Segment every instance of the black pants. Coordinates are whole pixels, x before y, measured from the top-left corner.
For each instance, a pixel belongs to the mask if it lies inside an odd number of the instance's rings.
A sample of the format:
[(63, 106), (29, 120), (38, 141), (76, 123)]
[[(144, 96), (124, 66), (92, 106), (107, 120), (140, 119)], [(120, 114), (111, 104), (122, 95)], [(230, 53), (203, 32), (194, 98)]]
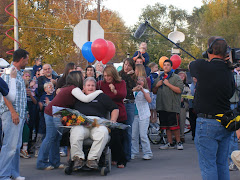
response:
[(193, 139), (195, 137), (195, 133), (196, 125), (197, 114), (195, 113), (193, 108), (189, 108), (189, 119), (191, 127), (192, 135)]
[(124, 151), (123, 144), (124, 140), (126, 137), (126, 132), (125, 130), (117, 129), (111, 129), (111, 135), (110, 146), (112, 154), (112, 161), (116, 161), (117, 163), (117, 165), (122, 165), (126, 166), (127, 161), (126, 158)]

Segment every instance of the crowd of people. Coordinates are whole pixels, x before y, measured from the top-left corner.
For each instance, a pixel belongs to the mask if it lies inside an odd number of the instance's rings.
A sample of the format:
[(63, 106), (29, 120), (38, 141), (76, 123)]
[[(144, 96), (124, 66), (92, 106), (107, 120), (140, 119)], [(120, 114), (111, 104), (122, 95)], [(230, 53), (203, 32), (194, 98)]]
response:
[[(114, 66), (110, 64), (104, 65), (100, 62), (87, 66), (84, 73), (82, 68), (72, 63), (67, 64), (61, 77), (55, 74), (50, 64), (42, 64), (41, 59), (37, 58), (32, 72), (24, 70), (28, 62), (29, 55), (27, 51), (19, 49), (14, 52), (13, 61), (10, 67), (12, 69), (10, 74), (2, 74), (0, 81), (0, 94), (1, 133), (2, 137), (0, 157), (0, 179), (9, 179), (24, 180), (19, 171), (19, 157), (30, 158), (30, 152), (37, 158), (36, 167), (41, 170), (50, 170), (64, 167), (60, 160), (60, 155), (68, 154), (69, 158), (74, 162), (73, 170), (81, 169), (84, 165), (93, 169), (98, 169), (98, 163), (104, 148), (110, 139), (109, 145), (112, 152), (112, 164), (120, 168), (125, 168), (128, 162), (140, 157), (145, 160), (151, 160), (153, 155), (147, 134), (149, 123), (159, 123), (161, 129), (165, 131), (167, 136), (167, 143), (158, 147), (162, 150), (171, 149), (184, 150), (183, 143), (185, 142), (184, 131), (187, 111), (189, 111), (189, 117), (192, 133), (192, 138), (195, 142), (199, 155), (199, 162), (203, 179), (217, 179), (221, 176), (228, 180), (229, 167), (232, 171), (235, 167), (231, 159), (231, 152), (238, 149), (236, 137), (233, 133), (225, 131), (219, 122), (210, 120), (213, 114), (223, 113), (231, 108), (235, 108), (239, 101), (239, 94), (236, 90), (233, 98), (234, 86), (234, 80), (230, 78), (230, 73), (225, 67), (225, 63), (221, 64), (216, 60), (211, 59), (224, 58), (217, 51), (209, 52), (210, 61), (200, 60), (195, 61), (190, 64), (190, 69), (192, 77), (192, 85), (186, 83), (187, 76), (185, 71), (181, 71), (176, 74), (173, 69), (173, 62), (168, 59), (163, 62), (163, 70), (161, 74), (156, 63), (150, 62), (146, 43), (142, 42), (132, 58), (124, 58), (122, 70), (118, 72)], [(52, 106), (76, 109), (81, 113), (92, 118), (106, 117), (111, 121), (131, 125), (125, 130), (112, 128), (110, 134), (106, 126), (87, 128), (81, 125), (73, 127), (69, 133), (61, 134), (59, 130), (60, 118), (53, 116)], [(214, 49), (225, 45), (223, 40), (214, 38), (209, 42), (209, 46)], [(83, 150), (83, 141), (90, 137), (93, 141), (87, 157)], [(222, 71), (215, 75), (211, 72), (216, 66), (226, 70), (225, 75)], [(240, 86), (240, 77), (238, 80), (238, 69), (235, 69), (235, 77), (236, 87)], [(217, 84), (216, 78), (222, 77), (221, 83)], [(219, 133), (215, 126), (221, 130), (221, 137), (216, 137)], [(223, 101), (216, 99), (215, 92)], [(219, 84), (223, 86), (224, 82), (227, 88), (220, 88)], [(211, 132), (205, 131), (211, 125)], [(207, 86), (212, 78), (212, 86)], [(219, 152), (217, 157), (211, 154)], [(228, 150), (230, 144), (229, 154), (225, 155)], [(218, 91), (212, 91), (219, 87)], [(210, 145), (208, 149), (204, 145)], [(222, 153), (216, 150), (220, 148)], [(224, 77), (228, 76), (228, 81)], [(217, 131), (212, 135), (212, 131)], [(197, 98), (188, 98), (194, 96)]]

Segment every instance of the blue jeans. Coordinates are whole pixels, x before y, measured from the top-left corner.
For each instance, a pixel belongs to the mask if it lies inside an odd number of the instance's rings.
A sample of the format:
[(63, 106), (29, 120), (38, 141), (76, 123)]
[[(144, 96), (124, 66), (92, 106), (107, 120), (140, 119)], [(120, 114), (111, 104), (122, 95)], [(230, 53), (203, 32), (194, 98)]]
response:
[(46, 126), (46, 136), (43, 141), (40, 148), (37, 161), (37, 168), (40, 169), (44, 169), (50, 165), (56, 168), (60, 165), (60, 157), (59, 148), (60, 144), (61, 136), (57, 130), (57, 129), (54, 124), (53, 119), (53, 117), (46, 114), (44, 114)]
[(15, 125), (12, 121), (12, 119), (10, 111), (6, 111), (8, 112), (3, 113), (1, 117), (2, 121), (2, 127), (4, 135), (2, 147), (0, 154), (0, 178), (1, 180), (6, 179), (10, 179), (10, 175), (11, 176), (15, 178), (21, 175), (19, 173), (19, 168), (20, 150), (22, 143), (22, 136), (23, 126), (25, 121), (21, 119), (18, 125)]
[(198, 154), (199, 164), (201, 171), (202, 179), (205, 180), (230, 180), (230, 178), (228, 166), (228, 153), (229, 143), (231, 135), (231, 132), (228, 132), (219, 122), (214, 119), (199, 118), (198, 116), (196, 124), (196, 128), (195, 143)]
[[(238, 140), (235, 132), (232, 132), (231, 138), (229, 144), (229, 150), (228, 155), (229, 163), (232, 162), (231, 155), (232, 152), (236, 150), (238, 150)], [(232, 110), (237, 107), (237, 103), (235, 104), (231, 104), (231, 108)]]
[(148, 155), (152, 156), (152, 153), (149, 140), (147, 134), (149, 124), (150, 120), (150, 118), (144, 119), (139, 119), (139, 115), (135, 115), (134, 117), (134, 121), (132, 125), (132, 146), (131, 151), (132, 155), (137, 155), (139, 152), (139, 136), (140, 136), (142, 148), (142, 151), (144, 155)]
[(2, 121), (0, 117), (0, 149), (1, 151), (2, 143)]
[(127, 114), (127, 119), (126, 124), (131, 126), (131, 127), (127, 129), (127, 136), (125, 140), (124, 141), (124, 150), (126, 157), (126, 158), (128, 162), (131, 158), (131, 150), (132, 142), (131, 144), (132, 138), (132, 124), (134, 120), (134, 115), (135, 107), (134, 103), (125, 103), (125, 106)]

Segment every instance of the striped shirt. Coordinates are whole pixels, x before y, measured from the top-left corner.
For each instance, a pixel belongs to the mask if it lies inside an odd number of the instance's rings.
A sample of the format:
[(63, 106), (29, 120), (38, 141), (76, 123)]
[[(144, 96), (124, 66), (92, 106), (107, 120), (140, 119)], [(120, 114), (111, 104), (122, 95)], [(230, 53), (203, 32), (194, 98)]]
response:
[[(27, 102), (27, 97), (25, 84), (23, 79), (22, 78), (23, 73), (21, 71), (17, 71), (16, 84), (16, 96), (15, 100), (12, 104), (15, 110), (19, 115), (20, 120), (21, 119), (25, 119)], [(5, 113), (3, 112), (9, 111), (9, 110), (5, 104), (4, 100), (2, 95), (0, 93), (0, 114)], [(9, 86), (11, 78), (9, 74), (2, 74), (2, 78)], [(15, 66), (11, 65), (10, 68)]]

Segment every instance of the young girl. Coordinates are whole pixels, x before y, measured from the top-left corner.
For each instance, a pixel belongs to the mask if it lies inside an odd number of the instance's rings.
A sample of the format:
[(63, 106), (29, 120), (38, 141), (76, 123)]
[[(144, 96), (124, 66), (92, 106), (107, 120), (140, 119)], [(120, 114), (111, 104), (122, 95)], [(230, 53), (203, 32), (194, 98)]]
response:
[(149, 92), (147, 83), (146, 78), (142, 76), (138, 76), (137, 82), (137, 86), (133, 89), (135, 98), (135, 113), (134, 120), (132, 126), (132, 142), (131, 155), (131, 159), (135, 159), (136, 156), (139, 152), (139, 135), (140, 137), (142, 147), (143, 155), (142, 159), (143, 158), (145, 160), (149, 160), (153, 158), (152, 152), (150, 147), (150, 143), (147, 134), (150, 118), (150, 111), (148, 103), (152, 102), (151, 101), (151, 98)]
[[(153, 94), (152, 90), (150, 93), (150, 96), (152, 100), (151, 104), (150, 102), (149, 105), (151, 113), (150, 122), (152, 123), (156, 123), (157, 121), (156, 103), (156, 94)], [(158, 77), (158, 65), (156, 63), (152, 62), (149, 64), (149, 68), (151, 68), (151, 72), (149, 76), (149, 77), (151, 81), (151, 88), (153, 84), (155, 79)]]

